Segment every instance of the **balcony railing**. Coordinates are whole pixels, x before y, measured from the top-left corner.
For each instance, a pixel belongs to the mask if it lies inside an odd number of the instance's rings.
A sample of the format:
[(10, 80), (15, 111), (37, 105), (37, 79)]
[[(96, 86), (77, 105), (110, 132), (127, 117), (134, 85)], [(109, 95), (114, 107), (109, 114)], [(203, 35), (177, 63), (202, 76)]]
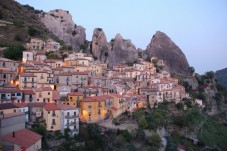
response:
[(75, 122), (70, 122), (66, 123), (66, 126), (76, 126), (77, 123)]
[(78, 118), (80, 116), (76, 115), (66, 115), (65, 118), (67, 119)]

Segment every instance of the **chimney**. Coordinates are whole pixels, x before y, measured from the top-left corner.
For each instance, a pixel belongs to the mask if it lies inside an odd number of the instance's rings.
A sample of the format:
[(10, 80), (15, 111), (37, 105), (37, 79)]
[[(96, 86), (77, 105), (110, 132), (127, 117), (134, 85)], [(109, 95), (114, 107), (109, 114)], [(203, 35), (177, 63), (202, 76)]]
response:
[(13, 131), (13, 136), (15, 139), (15, 131)]

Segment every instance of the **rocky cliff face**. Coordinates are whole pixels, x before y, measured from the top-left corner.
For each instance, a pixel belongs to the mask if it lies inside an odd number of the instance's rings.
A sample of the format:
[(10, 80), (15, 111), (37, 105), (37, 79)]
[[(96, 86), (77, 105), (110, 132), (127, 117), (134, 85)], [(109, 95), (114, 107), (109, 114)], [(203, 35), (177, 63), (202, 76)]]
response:
[(151, 40), (150, 44), (148, 45), (145, 53), (149, 56), (153, 56), (163, 60), (167, 66), (170, 72), (170, 73), (174, 73), (182, 75), (190, 75), (189, 69), (189, 65), (187, 60), (184, 54), (180, 49), (165, 33), (158, 31), (153, 37)]
[(122, 39), (124, 38), (119, 34), (117, 34), (114, 39), (111, 40), (110, 45), (110, 53), (109, 64), (112, 65), (118, 63), (131, 63), (135, 61), (138, 57), (138, 52), (134, 44), (132, 44), (131, 40)]
[(106, 63), (107, 59), (109, 56), (109, 45), (106, 38), (104, 31), (100, 28), (95, 28), (97, 29), (94, 29), (92, 40), (92, 53), (94, 57), (95, 57), (103, 63)]
[(110, 43), (108, 43), (104, 32), (101, 28), (96, 28), (94, 31), (92, 39), (92, 52), (93, 56), (94, 56), (103, 63), (107, 63), (111, 66), (117, 63), (126, 63), (133, 62), (138, 58), (138, 54), (136, 48), (132, 43), (130, 40), (126, 40), (119, 34), (117, 34), (115, 38), (110, 41)]
[(73, 50), (78, 51), (80, 50), (80, 46), (85, 43), (86, 37), (85, 29), (81, 26), (77, 26), (72, 20), (72, 18), (71, 14), (67, 11), (66, 11), (58, 9), (56, 10), (54, 10), (47, 13), (42, 13), (39, 15), (40, 17), (41, 22), (43, 22), (45, 26), (59, 38), (64, 41), (67, 45), (71, 45), (73, 48)]

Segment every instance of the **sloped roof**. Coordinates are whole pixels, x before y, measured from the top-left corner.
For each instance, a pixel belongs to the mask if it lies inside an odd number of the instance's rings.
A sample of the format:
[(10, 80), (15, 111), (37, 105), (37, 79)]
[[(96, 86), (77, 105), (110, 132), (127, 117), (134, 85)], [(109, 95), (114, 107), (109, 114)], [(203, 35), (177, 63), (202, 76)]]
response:
[(1, 141), (2, 140), (15, 144), (19, 145), (19, 146), (28, 148), (34, 144), (42, 138), (42, 136), (31, 131), (27, 129), (22, 129), (20, 130), (15, 132), (15, 137), (13, 137), (13, 133), (11, 133), (1, 137)]

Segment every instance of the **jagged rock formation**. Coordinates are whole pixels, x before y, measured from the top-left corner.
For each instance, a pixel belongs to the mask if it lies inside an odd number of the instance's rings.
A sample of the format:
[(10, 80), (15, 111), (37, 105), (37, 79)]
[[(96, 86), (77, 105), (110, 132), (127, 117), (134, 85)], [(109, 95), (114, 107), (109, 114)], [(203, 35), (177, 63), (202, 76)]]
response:
[(216, 77), (219, 83), (226, 88), (227, 88), (227, 68), (224, 68), (224, 69), (216, 71), (215, 74)]
[(73, 22), (71, 14), (67, 11), (66, 11), (58, 9), (56, 10), (54, 10), (47, 13), (42, 13), (38, 16), (40, 16), (40, 19), (48, 29), (52, 32), (59, 38), (64, 41), (67, 45), (71, 45), (73, 48), (73, 50), (78, 51), (80, 50), (80, 46), (84, 44), (86, 39), (86, 35), (85, 30), (82, 26), (78, 26)]
[(104, 31), (100, 28), (95, 28), (97, 29), (94, 29), (92, 40), (92, 53), (94, 57), (95, 57), (103, 63), (106, 63), (107, 59), (109, 55), (109, 45), (106, 38)]
[(150, 57), (151, 56), (157, 57), (159, 59), (165, 60), (164, 61), (167, 66), (170, 73), (173, 73), (182, 75), (187, 76), (185, 75), (190, 75), (189, 69), (189, 65), (187, 60), (184, 54), (180, 49), (165, 33), (159, 31), (158, 30), (154, 36), (153, 36), (149, 45), (148, 45), (145, 53)]
[(138, 52), (134, 44), (132, 44), (131, 40), (127, 40), (123, 39), (123, 37), (119, 34), (118, 33), (115, 37), (115, 39), (112, 39), (110, 43), (110, 54), (109, 63), (110, 65), (118, 63), (133, 63), (138, 57)]
[(138, 53), (135, 46), (134, 46), (130, 40), (126, 40), (119, 34), (117, 34), (115, 38), (110, 41), (110, 43), (108, 43), (104, 32), (101, 28), (95, 28), (94, 31), (92, 39), (92, 52), (93, 56), (97, 57), (97, 59), (104, 63), (108, 63), (110, 67), (115, 64), (118, 63), (131, 63), (135, 61), (138, 57)]

